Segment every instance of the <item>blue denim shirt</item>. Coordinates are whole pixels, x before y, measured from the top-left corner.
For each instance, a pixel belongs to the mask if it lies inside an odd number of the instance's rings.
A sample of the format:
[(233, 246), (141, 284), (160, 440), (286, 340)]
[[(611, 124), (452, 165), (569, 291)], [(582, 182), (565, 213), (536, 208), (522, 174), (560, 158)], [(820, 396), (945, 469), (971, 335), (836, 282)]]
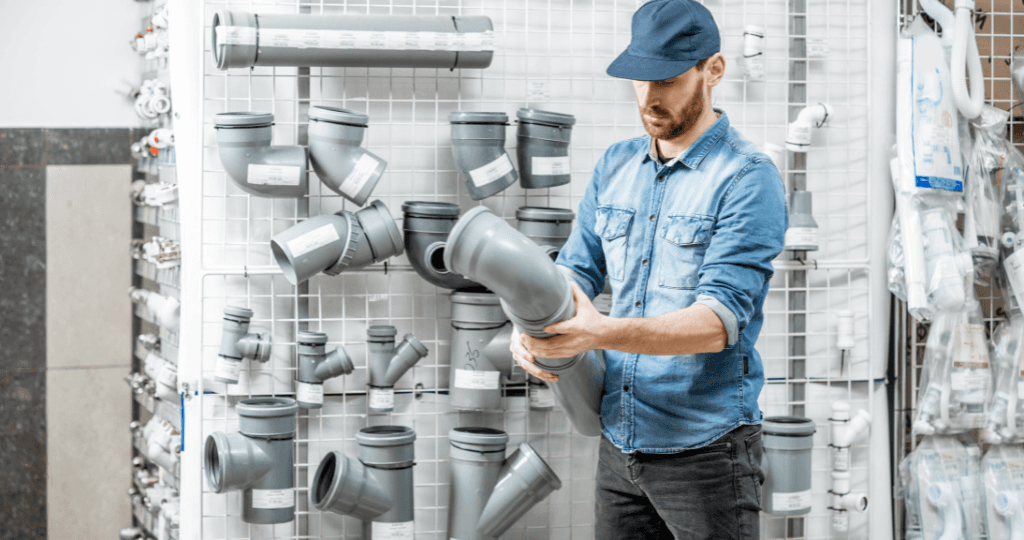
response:
[(727, 333), (727, 348), (717, 353), (670, 356), (643, 355), (611, 350), (605, 352), (607, 367), (601, 411), (604, 435), (625, 452), (671, 453), (707, 445), (740, 425), (760, 423), (762, 415), (756, 402), (764, 383), (762, 362), (754, 347), (763, 323), (762, 308), (773, 272), (772, 260), (782, 251), (788, 218), (783, 182), (773, 162), (729, 125), (727, 115), (720, 111), (720, 118), (677, 159), (663, 165), (651, 152), (652, 142), (649, 136), (623, 141), (610, 147), (599, 161), (578, 209), (578, 223), (555, 262), (571, 270), (575, 281), (592, 298), (604, 289), (606, 274), (613, 291), (612, 317), (654, 317), (702, 302), (721, 318)]

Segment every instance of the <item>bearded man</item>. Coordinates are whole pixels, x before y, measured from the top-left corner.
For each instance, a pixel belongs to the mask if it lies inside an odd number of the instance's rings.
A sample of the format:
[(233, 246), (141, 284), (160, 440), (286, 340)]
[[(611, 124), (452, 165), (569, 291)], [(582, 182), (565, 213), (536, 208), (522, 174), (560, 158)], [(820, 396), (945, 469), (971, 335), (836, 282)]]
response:
[[(632, 81), (646, 135), (612, 145), (598, 162), (578, 209), (578, 224), (555, 262), (572, 278), (577, 311), (573, 318), (544, 328), (556, 337), (538, 339), (515, 332), (511, 348), (518, 363), (531, 374), (550, 383), (558, 378), (533, 364), (534, 357), (551, 358), (570, 357), (587, 350), (603, 349), (607, 367), (601, 408), (602, 432), (596, 478), (596, 539), (758, 539), (762, 449), (758, 397), (765, 381), (761, 359), (754, 347), (763, 323), (762, 308), (773, 272), (772, 260), (782, 251), (788, 220), (783, 183), (774, 163), (731, 126), (725, 112), (711, 106), (712, 90), (722, 81), (726, 67), (715, 22), (706, 8), (692, 0), (651, 0), (635, 12), (630, 46), (608, 67), (607, 74)], [(590, 301), (605, 288), (606, 279), (612, 288), (613, 307), (609, 317), (598, 312)]]

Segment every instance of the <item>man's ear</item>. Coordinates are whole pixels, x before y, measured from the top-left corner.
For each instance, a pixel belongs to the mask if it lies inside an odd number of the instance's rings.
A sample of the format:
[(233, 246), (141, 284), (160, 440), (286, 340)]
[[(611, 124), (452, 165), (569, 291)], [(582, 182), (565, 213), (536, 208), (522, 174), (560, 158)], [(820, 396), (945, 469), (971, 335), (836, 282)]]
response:
[(719, 52), (708, 58), (704, 65), (705, 84), (708, 89), (713, 88), (719, 84), (724, 77), (726, 66), (726, 60), (723, 54)]

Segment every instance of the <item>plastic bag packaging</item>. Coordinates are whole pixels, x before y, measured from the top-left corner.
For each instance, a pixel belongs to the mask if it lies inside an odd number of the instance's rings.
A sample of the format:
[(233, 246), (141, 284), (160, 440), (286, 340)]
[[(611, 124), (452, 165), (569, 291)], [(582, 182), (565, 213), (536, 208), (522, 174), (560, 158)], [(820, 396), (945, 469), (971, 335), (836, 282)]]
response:
[(1000, 159), (1001, 166), (997, 175), (997, 181), (1001, 187), (1004, 214), (1002, 219), (1003, 231), (1001, 238), (1001, 251), (1003, 258), (1002, 271), (1018, 305), (1024, 305), (1024, 242), (1024, 171), (1024, 156), (1005, 140), (1001, 140), (1002, 152)]
[(1011, 77), (1017, 98), (1018, 103), (1024, 101), (1024, 51), (1013, 54), (1011, 65)]
[(920, 497), (915, 476), (912, 471), (919, 453), (916, 449), (904, 458), (898, 466), (899, 498), (903, 503), (905, 510), (904, 516), (905, 522), (905, 540), (923, 540), (920, 512)]
[(1019, 310), (1011, 310), (1011, 320), (1002, 324), (994, 331), (993, 340), (994, 349), (992, 354), (994, 379), (994, 391), (983, 436), (985, 442), (994, 443), (1024, 442), (1024, 363), (1022, 363), (1021, 346), (1024, 335), (1024, 319)]
[(995, 267), (997, 261), (1002, 213), (998, 183), (1001, 176), (1001, 168), (1004, 155), (1004, 140), (1009, 113), (991, 106), (984, 106), (981, 115), (973, 121), (964, 123), (969, 129), (969, 135), (963, 145), (967, 164), (967, 181), (965, 187), (966, 209), (964, 227), (964, 238), (973, 255), (976, 266), (986, 272)]
[(989, 448), (982, 461), (982, 467), (984, 475), (985, 499), (985, 514), (989, 536), (993, 540), (1001, 539), (1018, 540), (1024, 539), (1024, 448), (1018, 445), (995, 445)]
[(959, 433), (983, 427), (988, 419), (987, 409), (991, 393), (990, 353), (980, 306), (972, 291), (962, 310), (941, 313), (934, 318), (928, 336), (918, 398), (918, 411), (912, 426), (913, 433), (923, 435)]
[(899, 220), (899, 214), (895, 213), (893, 217), (888, 239), (887, 262), (888, 260), (887, 273), (888, 288), (893, 295), (903, 302), (907, 302), (905, 267), (905, 262), (902, 241), (902, 233)]
[(946, 540), (970, 540), (981, 539), (985, 530), (983, 520), (977, 447), (971, 451), (953, 437), (937, 436), (924, 438), (916, 449), (906, 459), (906, 470), (909, 477), (906, 500), (908, 519), (908, 539), (913, 516), (917, 518), (923, 538)]

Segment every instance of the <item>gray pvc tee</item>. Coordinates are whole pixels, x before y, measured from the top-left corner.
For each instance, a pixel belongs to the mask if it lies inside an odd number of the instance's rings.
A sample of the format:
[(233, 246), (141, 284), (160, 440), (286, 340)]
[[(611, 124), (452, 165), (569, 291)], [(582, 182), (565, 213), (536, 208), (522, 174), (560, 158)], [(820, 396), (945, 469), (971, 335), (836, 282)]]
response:
[(544, 249), (553, 262), (556, 258), (572, 232), (572, 225), (575, 215), (571, 210), (556, 208), (523, 206), (516, 211), (517, 227), (519, 231)]
[(380, 538), (384, 540), (394, 537), (407, 537), (395, 535), (396, 531), (413, 531), (414, 508), (413, 470), (415, 433), (411, 428), (403, 426), (374, 426), (360, 429), (355, 436), (359, 445), (359, 460), (352, 459), (340, 452), (331, 452), (322, 459), (310, 484), (310, 500), (318, 510), (353, 516), (363, 521), (363, 538)]
[(451, 473), (448, 530), (448, 537), (461, 540), (492, 540), (501, 535), (536, 504), (561, 487), (561, 480), (528, 443), (521, 443), (516, 451), (506, 458), (505, 453), (508, 436), (504, 431), (488, 428), (461, 427), (449, 432), (450, 445)]
[(403, 232), (405, 248), (410, 264), (421, 277), (433, 285), (444, 288), (460, 290), (469, 289), (483, 289), (480, 285), (471, 281), (460, 275), (451, 272), (445, 267), (443, 257), (447, 242), (448, 234), (454, 226), (459, 217), (460, 209), (458, 205), (449, 203), (418, 201), (408, 201), (402, 204), (403, 218)]
[(279, 198), (302, 198), (308, 193), (308, 182), (306, 149), (300, 146), (271, 146), (273, 115), (269, 113), (251, 112), (226, 112), (215, 115), (214, 120), (219, 155), (224, 169), (236, 185), (245, 192), (255, 196)]
[[(568, 278), (557, 268), (543, 249), (484, 207), (477, 207), (466, 213), (451, 231), (445, 257), (445, 266), (482, 284), (499, 296), (505, 313), (522, 332), (538, 338), (552, 337), (543, 331), (544, 327), (573, 317), (576, 308)], [(536, 365), (542, 369), (559, 375), (559, 380), (550, 385), (553, 393), (578, 431), (585, 436), (601, 436), (600, 406), (603, 393), (605, 363), (602, 351), (591, 351), (571, 358), (536, 358)]]
[(269, 333), (249, 333), (249, 326), (253, 313), (250, 309), (234, 306), (227, 306), (224, 310), (224, 318), (219, 356), (215, 367), (214, 381), (229, 384), (238, 384), (243, 359), (264, 363), (270, 359), (272, 339)]
[(576, 121), (573, 115), (524, 108), (517, 112), (518, 123), (517, 138), (517, 156), (521, 178), (520, 183), (523, 188), (546, 188), (568, 184), (571, 180), (569, 149), (572, 127)]
[(493, 58), (493, 27), (489, 17), (480, 16), (327, 15), (256, 14), (245, 12), (224, 10), (213, 15), (211, 41), (216, 66), (221, 70), (263, 66), (434, 68), (442, 69), (471, 68), (488, 68)]
[(310, 331), (299, 331), (296, 337), (297, 347), (297, 363), (296, 400), (300, 407), (308, 409), (322, 408), (323, 402), (323, 382), (333, 377), (350, 374), (355, 367), (343, 346), (339, 346), (334, 350), (328, 353), (325, 346), (328, 339), (326, 333)]
[(245, 523), (264, 524), (286, 523), (293, 520), (295, 507), (293, 471), (296, 402), (292, 399), (267, 397), (241, 400), (236, 407), (239, 417), (239, 432), (228, 434), (216, 431), (207, 437), (203, 456), (207, 482), (214, 492), (219, 493), (235, 490), (242, 490), (243, 511), (242, 518)]
[(332, 215), (320, 215), (299, 223), (272, 238), (271, 248), (276, 261), (290, 283), (298, 284), (321, 272), (333, 276), (347, 269), (357, 269), (404, 252), (401, 234), (386, 205), (379, 200), (353, 214), (344, 210)]
[(369, 373), (368, 382), (368, 407), (371, 412), (376, 413), (391, 412), (394, 407), (394, 385), (411, 367), (428, 354), (427, 348), (412, 334), (406, 334), (401, 343), (395, 346), (395, 338), (397, 331), (394, 326), (382, 325), (374, 325), (367, 329), (367, 339), (369, 351), (368, 364)]
[(514, 183), (519, 178), (504, 147), (505, 141), (505, 131), (508, 124), (508, 115), (500, 112), (469, 112), (457, 111), (450, 113), (452, 153), (458, 168), (467, 175), (466, 186), (472, 200), (480, 200), (499, 193)]
[(365, 114), (345, 109), (322, 106), (311, 106), (309, 110), (308, 148), (311, 163), (320, 180), (332, 190), (359, 206), (365, 204), (387, 166), (388, 162), (360, 147), (370, 118)]
[(815, 424), (810, 418), (790, 416), (765, 417), (762, 423), (763, 456), (762, 467), (765, 474), (765, 481), (762, 487), (762, 505), (765, 512), (775, 515), (784, 516), (802, 515), (811, 512), (811, 462)]
[(500, 298), (490, 293), (453, 292), (451, 296), (452, 301), (449, 395), (451, 407), (461, 410), (502, 410), (501, 378), (508, 379), (511, 375), (513, 359), (510, 349), (512, 328), (501, 307)]

